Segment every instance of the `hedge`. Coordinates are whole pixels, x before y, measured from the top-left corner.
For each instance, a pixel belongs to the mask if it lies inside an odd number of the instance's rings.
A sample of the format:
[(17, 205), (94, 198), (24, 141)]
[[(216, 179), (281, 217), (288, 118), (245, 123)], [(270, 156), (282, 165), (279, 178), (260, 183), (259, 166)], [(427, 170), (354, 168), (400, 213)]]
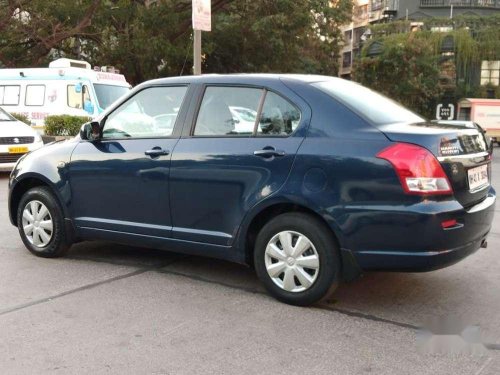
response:
[(22, 122), (28, 125), (31, 125), (31, 121), (29, 119), (27, 115), (20, 113), (10, 113), (13, 117)]
[(91, 121), (90, 117), (79, 116), (63, 115), (54, 115), (50, 116), (47, 116), (44, 121), (45, 123), (44, 134), (50, 136), (73, 136), (77, 135), (82, 125), (87, 122)]

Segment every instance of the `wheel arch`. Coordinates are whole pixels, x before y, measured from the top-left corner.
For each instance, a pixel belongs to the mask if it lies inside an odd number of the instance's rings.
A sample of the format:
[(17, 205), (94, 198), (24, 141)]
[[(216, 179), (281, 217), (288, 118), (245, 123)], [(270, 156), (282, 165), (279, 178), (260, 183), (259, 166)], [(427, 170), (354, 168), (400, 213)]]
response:
[(53, 194), (63, 211), (65, 217), (68, 217), (67, 208), (62, 202), (61, 195), (49, 180), (42, 175), (34, 174), (27, 174), (22, 176), (22, 178), (18, 179), (11, 189), (9, 201), (9, 209), (10, 219), (13, 225), (17, 226), (17, 215), (18, 207), (23, 195), (29, 190), (35, 187), (47, 187)]
[(342, 235), (339, 228), (333, 219), (329, 216), (328, 220), (319, 212), (312, 209), (301, 203), (290, 201), (279, 201), (267, 204), (255, 209), (246, 221), (240, 234), (239, 244), (244, 253), (245, 263), (253, 265), (253, 254), (255, 242), (257, 235), (264, 225), (273, 218), (281, 214), (292, 212), (299, 212), (311, 215), (319, 220), (329, 229), (333, 236), (340, 251), (342, 242)]

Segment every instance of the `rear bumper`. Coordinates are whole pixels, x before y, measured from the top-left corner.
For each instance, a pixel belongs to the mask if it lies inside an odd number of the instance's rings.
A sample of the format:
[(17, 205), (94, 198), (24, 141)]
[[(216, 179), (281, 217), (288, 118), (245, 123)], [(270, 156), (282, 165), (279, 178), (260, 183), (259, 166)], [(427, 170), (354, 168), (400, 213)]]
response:
[(355, 256), (361, 269), (366, 270), (376, 270), (416, 272), (422, 272), (431, 271), (453, 265), (461, 260), (477, 251), (486, 239), (486, 234), (481, 239), (470, 242), (463, 246), (456, 248), (438, 251), (418, 252), (398, 252), (368, 251), (355, 253)]
[[(491, 189), (486, 199), (471, 208), (437, 212), (432, 210), (415, 211), (398, 214), (394, 212), (386, 212), (386, 216), (391, 214), (393, 226), (388, 230), (379, 226), (378, 233), (385, 238), (386, 247), (360, 249), (351, 253), (361, 270), (385, 270), (419, 272), (436, 270), (454, 264), (477, 251), (485, 241), (491, 227), (496, 200), (495, 191)], [(449, 229), (442, 229), (441, 222), (456, 218), (458, 225)], [(379, 246), (382, 241), (378, 241)]]

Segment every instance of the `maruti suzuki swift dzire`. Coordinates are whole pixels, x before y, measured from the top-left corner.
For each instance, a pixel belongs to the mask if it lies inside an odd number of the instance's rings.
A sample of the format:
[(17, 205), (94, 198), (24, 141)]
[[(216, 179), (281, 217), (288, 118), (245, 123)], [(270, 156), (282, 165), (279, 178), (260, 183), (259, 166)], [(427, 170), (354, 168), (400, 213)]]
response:
[(268, 291), (280, 301), (305, 306), (327, 297), (342, 280), (351, 280), (365, 270), (429, 271), (448, 266), (484, 247), (493, 217), (496, 196), (490, 184), (492, 148), (480, 127), (432, 123), (371, 90), (345, 80), (321, 76), (281, 75), (211, 75), (153, 80), (138, 86), (94, 121), (82, 126), (79, 136), (67, 141), (50, 144), (21, 158), (10, 176), (9, 215), (29, 251), (40, 257), (61, 257), (75, 241), (102, 240), (218, 258), (251, 265)]

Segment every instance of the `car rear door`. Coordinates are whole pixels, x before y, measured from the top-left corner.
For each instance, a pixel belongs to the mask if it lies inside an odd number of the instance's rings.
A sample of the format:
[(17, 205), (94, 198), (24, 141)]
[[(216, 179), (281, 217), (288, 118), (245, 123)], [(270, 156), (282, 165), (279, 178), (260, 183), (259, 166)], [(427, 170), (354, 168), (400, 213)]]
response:
[(298, 149), (303, 139), (310, 115), (307, 105), (291, 92), (286, 95), (256, 86), (218, 85), (200, 86), (199, 100), (183, 130), (183, 135), (176, 146), (172, 158), (170, 177), (170, 191), (173, 228), (172, 237), (183, 240), (221, 245), (230, 245), (246, 212), (255, 205), (278, 191), (286, 180)]
[(72, 155), (69, 170), (71, 189), (71, 206), (72, 216), (78, 229), (90, 235), (109, 233), (126, 233), (136, 235), (162, 237), (171, 237), (171, 223), (168, 181), (171, 155), (181, 133), (173, 131), (180, 128), (174, 124), (183, 122), (185, 110), (182, 109), (188, 90), (188, 86), (156, 86), (145, 88), (128, 99), (105, 118), (101, 139), (96, 141), (81, 141), (76, 147)]

